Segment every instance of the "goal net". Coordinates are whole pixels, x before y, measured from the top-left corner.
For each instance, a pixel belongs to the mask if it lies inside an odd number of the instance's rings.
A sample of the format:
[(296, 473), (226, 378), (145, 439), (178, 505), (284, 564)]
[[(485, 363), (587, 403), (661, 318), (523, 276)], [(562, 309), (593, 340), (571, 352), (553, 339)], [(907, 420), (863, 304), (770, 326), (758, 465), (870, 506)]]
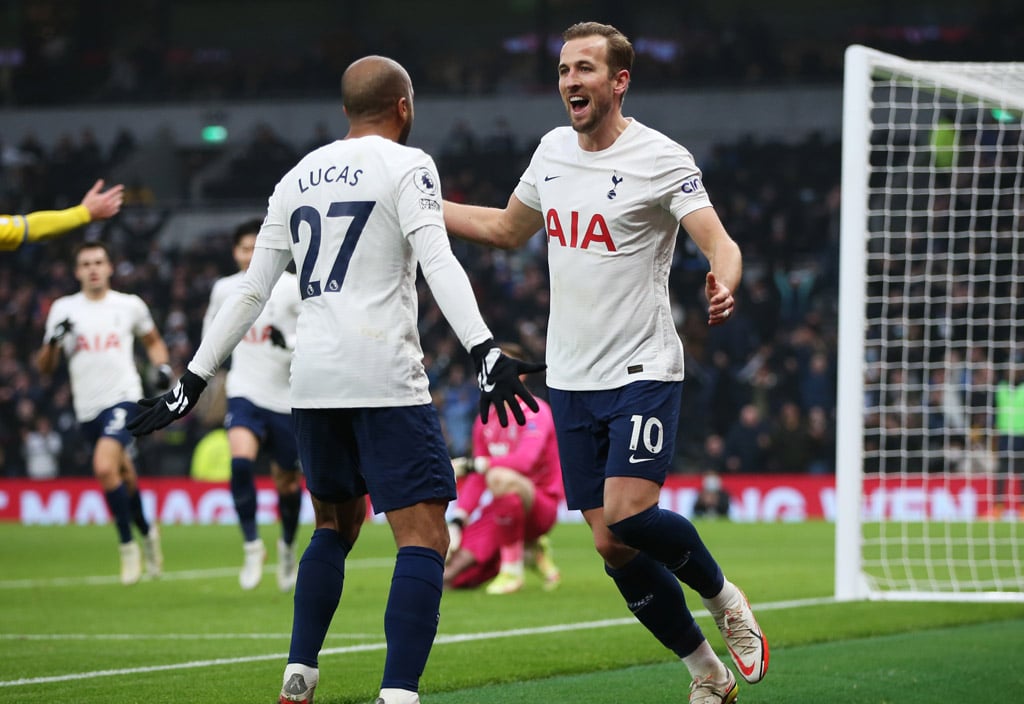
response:
[(835, 592), (837, 599), (968, 600), (1024, 601), (1024, 230), (1024, 140), (1024, 63), (965, 63), (913, 61), (854, 45), (846, 51), (843, 116)]

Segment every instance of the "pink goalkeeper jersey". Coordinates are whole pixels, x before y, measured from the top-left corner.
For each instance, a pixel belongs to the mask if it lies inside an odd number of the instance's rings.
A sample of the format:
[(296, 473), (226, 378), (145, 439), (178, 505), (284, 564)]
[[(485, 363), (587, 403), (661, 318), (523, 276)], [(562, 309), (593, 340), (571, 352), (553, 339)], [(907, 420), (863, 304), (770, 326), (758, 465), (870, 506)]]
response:
[[(539, 411), (535, 413), (523, 403), (519, 403), (526, 418), (526, 424), (520, 427), (513, 421), (503, 428), (497, 420), (496, 412), (491, 407), (489, 421), (485, 426), (478, 416), (473, 429), (473, 456), (487, 458), (492, 466), (499, 466), (515, 470), (532, 481), (539, 492), (559, 500), (564, 497), (564, 493), (554, 423), (550, 407), (542, 400), (538, 398)], [(478, 475), (470, 475), (464, 487), (460, 489), (457, 506), (471, 514), (478, 504), (485, 487), (483, 481), (472, 481)]]

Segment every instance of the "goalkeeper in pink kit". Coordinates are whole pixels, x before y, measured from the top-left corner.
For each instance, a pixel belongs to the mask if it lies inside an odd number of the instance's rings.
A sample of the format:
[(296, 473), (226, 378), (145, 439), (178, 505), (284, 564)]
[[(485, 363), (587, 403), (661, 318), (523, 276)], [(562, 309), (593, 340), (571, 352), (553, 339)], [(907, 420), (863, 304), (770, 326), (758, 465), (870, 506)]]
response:
[[(520, 403), (526, 419), (525, 425), (503, 427), (497, 422), (482, 423), (480, 416), (475, 420), (472, 442), (473, 457), (469, 473), (461, 483), (453, 517), (449, 524), (452, 539), (443, 581), (447, 588), (472, 588), (492, 580), (486, 589), (489, 594), (509, 594), (524, 586), (524, 564), (528, 562), (540, 572), (546, 590), (554, 589), (560, 583), (560, 574), (551, 557), (547, 535), (554, 526), (564, 494), (554, 424), (550, 407), (538, 398), (539, 409), (535, 412)], [(481, 508), (478, 519), (468, 522), (488, 489), (493, 500)], [(524, 359), (523, 351), (503, 344), (503, 352)]]

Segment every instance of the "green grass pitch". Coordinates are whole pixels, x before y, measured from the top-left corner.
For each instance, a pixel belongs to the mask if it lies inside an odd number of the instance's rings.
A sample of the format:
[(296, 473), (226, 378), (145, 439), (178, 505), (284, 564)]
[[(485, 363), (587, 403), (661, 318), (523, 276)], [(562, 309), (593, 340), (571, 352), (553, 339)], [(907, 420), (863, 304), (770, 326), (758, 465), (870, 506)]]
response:
[[(157, 703), (276, 701), (289, 643), (292, 596), (277, 592), (271, 564), (259, 589), (243, 593), (236, 584), (242, 542), (236, 526), (163, 526), (166, 576), (125, 588), (118, 583), (115, 531), (109, 526), (30, 527), (0, 524), (0, 702)], [(1024, 674), (1015, 661), (1024, 650), (1024, 604), (832, 602), (833, 526), (827, 523), (741, 524), (704, 521), (698, 528), (730, 578), (745, 589), (772, 644), (770, 675), (756, 686), (741, 684), (741, 703), (836, 702), (909, 704), (943, 702), (1016, 701), (1024, 689)], [(553, 535), (556, 559), (563, 573), (563, 585), (552, 594), (541, 591), (539, 577), (530, 574), (525, 590), (509, 596), (487, 596), (482, 590), (446, 593), (442, 603), (439, 633), (420, 688), (424, 704), (551, 702), (625, 703), (686, 702), (689, 679), (684, 667), (633, 620), (601, 566), (584, 525), (558, 525)], [(321, 656), (316, 704), (361, 704), (374, 701), (383, 665), (383, 614), (395, 548), (386, 526), (368, 524), (348, 563), (343, 598)], [(711, 619), (700, 610), (698, 620), (718, 653), (725, 649)], [(264, 540), (273, 546), (277, 528), (262, 526)], [(301, 526), (300, 543), (308, 539), (311, 526)], [(689, 602), (699, 610), (700, 600), (687, 589)]]

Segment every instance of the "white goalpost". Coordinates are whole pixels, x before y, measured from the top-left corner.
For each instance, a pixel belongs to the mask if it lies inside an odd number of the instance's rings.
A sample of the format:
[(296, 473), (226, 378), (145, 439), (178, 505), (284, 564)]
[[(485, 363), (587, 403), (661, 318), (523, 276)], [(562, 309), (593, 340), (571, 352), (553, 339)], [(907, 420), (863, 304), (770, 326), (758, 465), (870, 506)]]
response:
[(835, 597), (840, 600), (867, 599), (958, 601), (1024, 601), (1024, 137), (1024, 63), (967, 63), (914, 61), (853, 45), (845, 55), (843, 128), (837, 426)]

